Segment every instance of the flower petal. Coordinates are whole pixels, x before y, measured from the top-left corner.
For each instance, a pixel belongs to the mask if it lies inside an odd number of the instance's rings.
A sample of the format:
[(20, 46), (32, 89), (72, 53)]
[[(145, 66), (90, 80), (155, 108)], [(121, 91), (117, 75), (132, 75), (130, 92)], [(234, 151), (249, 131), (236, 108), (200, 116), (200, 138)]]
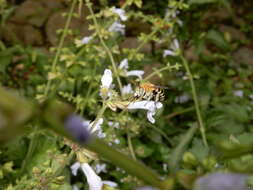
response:
[(109, 88), (112, 83), (112, 73), (110, 69), (106, 69), (104, 72), (104, 73), (101, 79), (102, 87)]
[(141, 80), (142, 78), (143, 73), (144, 75), (144, 71), (140, 70), (131, 70), (133, 71), (129, 71), (125, 74), (128, 76), (136, 76), (140, 78)]
[(124, 85), (122, 89), (122, 91), (121, 89), (123, 96), (125, 94), (129, 94), (133, 93), (132, 87), (131, 84), (127, 84), (129, 85)]
[(235, 90), (234, 92), (234, 96), (241, 97), (243, 97), (244, 93), (242, 90)]
[(83, 38), (82, 37), (81, 43), (84, 44), (88, 44), (89, 42), (92, 38), (92, 36), (87, 36)]
[(153, 117), (155, 114), (158, 108), (159, 109), (163, 107), (163, 104), (161, 102), (149, 101), (136, 101), (138, 102), (133, 102), (129, 104), (127, 108), (130, 109), (143, 109), (148, 111), (147, 114), (147, 119), (152, 123), (156, 122), (155, 121), (155, 119)]
[(176, 53), (170, 50), (164, 50), (163, 55), (163, 57), (170, 56), (175, 56), (176, 54)]
[(119, 21), (115, 21), (109, 28), (109, 30), (108, 28), (109, 32), (118, 32), (122, 34), (123, 36), (125, 33), (125, 25), (121, 24)]
[(74, 163), (71, 167), (71, 171), (74, 176), (78, 175), (77, 174), (77, 172), (80, 167), (80, 163), (78, 162)]
[(114, 188), (118, 186), (118, 184), (112, 181), (106, 181), (108, 180), (104, 181), (103, 180), (103, 184), (105, 184), (109, 186)]
[(89, 189), (92, 190), (101, 190), (103, 185), (101, 178), (96, 174), (89, 164), (85, 163), (83, 163), (82, 165), (81, 163), (81, 168), (87, 179), (87, 181), (89, 185)]
[(127, 70), (128, 68), (128, 59), (126, 58), (124, 59), (120, 62), (119, 69), (123, 69)]
[(155, 123), (155, 119), (153, 117), (155, 114), (155, 112), (148, 111), (147, 113), (147, 117), (148, 119), (151, 123)]
[(126, 21), (127, 20), (127, 16), (125, 14), (125, 10), (121, 9), (122, 8), (117, 8), (113, 7), (112, 9), (112, 13), (113, 12), (119, 16), (122, 21)]

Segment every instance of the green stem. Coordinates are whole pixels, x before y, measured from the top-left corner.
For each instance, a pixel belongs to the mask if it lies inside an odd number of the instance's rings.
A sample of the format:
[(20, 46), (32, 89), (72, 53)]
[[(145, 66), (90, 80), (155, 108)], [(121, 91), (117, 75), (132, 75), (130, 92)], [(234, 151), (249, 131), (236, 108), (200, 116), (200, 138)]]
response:
[(87, 0), (86, 0), (86, 4), (91, 14), (93, 21), (95, 25), (96, 31), (100, 40), (100, 41), (102, 45), (109, 57), (112, 64), (113, 70), (116, 76), (117, 82), (121, 92), (122, 88), (122, 84), (117, 70), (116, 63), (110, 50), (107, 46), (101, 34), (98, 23), (95, 16), (91, 6), (92, 6), (90, 2)]
[(166, 70), (170, 70), (172, 66), (168, 65), (160, 69), (156, 70), (143, 79), (143, 81), (147, 81), (148, 80), (157, 74)]
[(131, 140), (131, 137), (128, 128), (127, 130), (127, 138), (129, 150), (133, 159), (136, 160), (135, 152), (134, 151)]
[(96, 152), (101, 156), (109, 160), (113, 163), (122, 168), (127, 172), (130, 174), (135, 176), (141, 179), (147, 183), (153, 185), (151, 186), (157, 187), (161, 190), (170, 190), (170, 186), (169, 188), (168, 185), (165, 181), (161, 181), (159, 176), (153, 171), (151, 170), (143, 164), (135, 161), (131, 159), (127, 156), (115, 150), (111, 147), (107, 145), (102, 141), (99, 139), (92, 139), (94, 140), (90, 143), (85, 145), (84, 146), (92, 151)]
[(155, 30), (149, 34), (146, 38), (146, 40), (143, 40), (140, 44), (135, 50), (135, 52), (141, 51), (140, 50), (149, 40), (151, 38), (155, 35), (158, 30), (157, 28), (156, 30)]
[(33, 131), (34, 131), (33, 137), (32, 135), (31, 140), (29, 144), (28, 151), (24, 160), (23, 160), (20, 172), (21, 176), (23, 174), (27, 166), (27, 164), (30, 160), (32, 156), (32, 155), (34, 152), (36, 145), (37, 147), (37, 141), (38, 143), (36, 136), (37, 138), (37, 134), (36, 133), (38, 128), (36, 125)]
[(208, 145), (205, 132), (205, 126), (204, 126), (201, 114), (200, 109), (199, 103), (196, 91), (196, 88), (194, 82), (193, 77), (190, 70), (188, 63), (182, 55), (180, 56), (186, 71), (189, 78), (192, 91), (193, 98), (195, 106), (196, 113), (200, 128), (200, 130), (204, 145), (207, 146), (208, 146)]
[[(71, 19), (73, 15), (74, 9), (77, 2), (77, 0), (73, 0), (71, 6), (70, 11), (68, 15), (67, 19), (62, 35), (60, 39), (59, 45), (58, 45), (56, 53), (54, 58), (53, 61), (51, 69), (51, 72), (55, 72), (56, 70), (56, 65), (60, 55), (62, 47), (63, 47), (64, 41), (67, 35), (69, 26), (70, 26)], [(44, 97), (48, 97), (47, 96), (50, 90), (50, 85), (51, 87), (52, 80), (48, 80), (47, 84), (46, 85), (45, 94), (44, 92)]]
[(176, 116), (189, 112), (194, 110), (196, 108), (193, 106), (176, 112), (174, 112), (164, 117), (167, 119), (170, 119)]

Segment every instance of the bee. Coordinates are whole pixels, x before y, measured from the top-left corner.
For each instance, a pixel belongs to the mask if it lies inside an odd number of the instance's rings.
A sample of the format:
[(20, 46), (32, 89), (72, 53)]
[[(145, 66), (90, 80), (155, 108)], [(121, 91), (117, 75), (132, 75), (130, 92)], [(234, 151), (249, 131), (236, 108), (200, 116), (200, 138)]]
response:
[(163, 101), (165, 97), (163, 89), (166, 89), (167, 87), (158, 86), (148, 82), (147, 82), (139, 85), (136, 89), (134, 94), (134, 98), (138, 100), (146, 100), (150, 101), (152, 100), (156, 102), (161, 101)]

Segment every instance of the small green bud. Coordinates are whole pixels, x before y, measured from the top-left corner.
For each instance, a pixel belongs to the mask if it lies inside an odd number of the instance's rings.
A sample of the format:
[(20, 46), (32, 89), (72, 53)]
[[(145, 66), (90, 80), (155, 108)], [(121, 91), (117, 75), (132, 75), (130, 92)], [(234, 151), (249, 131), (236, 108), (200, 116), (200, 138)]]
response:
[(53, 182), (56, 184), (59, 184), (60, 185), (64, 183), (65, 177), (66, 176), (59, 176), (55, 178)]
[(41, 171), (39, 168), (35, 167), (32, 169), (32, 172), (34, 175), (38, 175), (42, 172)]
[(202, 162), (202, 163), (205, 169), (206, 168), (207, 170), (211, 170), (214, 169), (217, 162), (215, 158), (210, 156), (210, 157), (205, 158)]
[(190, 152), (186, 152), (185, 154), (184, 152), (183, 158), (183, 162), (187, 164), (189, 164), (195, 166), (199, 163), (198, 162), (195, 156)]

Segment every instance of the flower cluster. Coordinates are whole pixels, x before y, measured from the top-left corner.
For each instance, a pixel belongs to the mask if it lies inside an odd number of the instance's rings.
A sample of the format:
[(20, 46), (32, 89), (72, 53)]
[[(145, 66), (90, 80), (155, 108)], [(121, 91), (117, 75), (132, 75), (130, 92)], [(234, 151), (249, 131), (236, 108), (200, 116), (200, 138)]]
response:
[[(137, 109), (147, 110), (147, 118), (151, 123), (155, 123), (155, 120), (153, 116), (154, 116), (157, 110), (163, 108), (163, 103), (159, 102), (145, 100), (143, 101), (135, 101), (127, 103), (125, 106), (117, 102), (117, 107), (122, 108), (124, 108), (130, 110), (139, 110)], [(106, 69), (101, 79), (101, 83), (102, 83), (101, 87), (100, 94), (103, 99), (106, 97), (110, 96), (110, 88), (112, 84), (112, 72), (108, 69)], [(136, 76), (140, 78), (141, 78), (144, 73), (144, 71), (138, 70), (128, 71), (128, 61), (127, 59), (123, 59), (120, 64), (119, 69), (123, 70), (126, 76)], [(133, 92), (130, 84), (127, 85), (122, 88), (122, 93), (124, 90), (124, 93), (129, 93)], [(114, 111), (117, 109), (113, 109)]]
[(111, 7), (111, 11), (115, 14), (121, 19), (116, 21), (109, 27), (108, 31), (109, 29), (109, 32), (119, 32), (121, 35), (125, 35), (125, 25), (121, 23), (121, 21), (125, 21), (127, 20), (127, 16), (125, 15), (125, 11), (122, 9), (113, 7), (112, 9)]

